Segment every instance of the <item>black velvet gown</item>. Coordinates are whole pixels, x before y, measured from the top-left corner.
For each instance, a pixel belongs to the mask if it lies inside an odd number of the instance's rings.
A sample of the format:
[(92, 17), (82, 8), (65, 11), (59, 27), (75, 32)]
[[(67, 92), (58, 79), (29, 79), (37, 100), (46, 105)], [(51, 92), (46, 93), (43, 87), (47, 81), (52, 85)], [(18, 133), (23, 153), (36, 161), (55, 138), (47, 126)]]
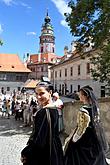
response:
[(91, 107), (86, 107), (86, 111), (87, 110), (90, 117), (90, 119), (89, 126), (87, 127), (85, 132), (78, 141), (74, 142), (72, 141), (72, 137), (69, 143), (68, 147), (65, 154), (65, 165), (107, 165), (105, 158), (104, 151), (103, 153), (102, 148), (98, 139), (96, 135), (94, 126), (93, 125), (92, 120)]
[(59, 137), (58, 128), (58, 113), (57, 109), (49, 109), (51, 121), (51, 128), (52, 132), (51, 143), (51, 155), (50, 152), (50, 130), (49, 125), (46, 114), (46, 110), (44, 109), (39, 110), (36, 115), (35, 118), (32, 135), (30, 137), (26, 147), (22, 150), (21, 155), (26, 157), (28, 163), (25, 165), (63, 165), (64, 163), (63, 158), (63, 154), (61, 142)]

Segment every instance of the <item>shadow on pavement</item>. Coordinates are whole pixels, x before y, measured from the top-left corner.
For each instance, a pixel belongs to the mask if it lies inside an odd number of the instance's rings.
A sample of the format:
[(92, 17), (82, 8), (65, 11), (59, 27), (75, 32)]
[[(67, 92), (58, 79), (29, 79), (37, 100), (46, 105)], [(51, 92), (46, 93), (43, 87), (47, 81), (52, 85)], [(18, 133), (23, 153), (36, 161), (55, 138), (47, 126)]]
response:
[(18, 121), (15, 120), (14, 116), (11, 116), (10, 119), (7, 119), (5, 116), (5, 118), (0, 116), (0, 136), (11, 136), (19, 134), (28, 135), (30, 135), (32, 131), (32, 128), (30, 127), (23, 127), (23, 121), (22, 120)]

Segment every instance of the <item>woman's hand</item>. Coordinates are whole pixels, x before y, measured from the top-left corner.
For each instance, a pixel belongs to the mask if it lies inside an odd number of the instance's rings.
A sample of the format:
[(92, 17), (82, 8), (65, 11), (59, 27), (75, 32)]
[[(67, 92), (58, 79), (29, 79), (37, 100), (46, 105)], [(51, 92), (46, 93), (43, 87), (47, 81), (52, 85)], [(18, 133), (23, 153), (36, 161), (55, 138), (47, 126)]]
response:
[(21, 159), (20, 159), (23, 164), (27, 162), (27, 158), (25, 156), (21, 156)]
[(42, 108), (56, 108), (56, 106), (52, 103), (50, 103), (45, 106)]

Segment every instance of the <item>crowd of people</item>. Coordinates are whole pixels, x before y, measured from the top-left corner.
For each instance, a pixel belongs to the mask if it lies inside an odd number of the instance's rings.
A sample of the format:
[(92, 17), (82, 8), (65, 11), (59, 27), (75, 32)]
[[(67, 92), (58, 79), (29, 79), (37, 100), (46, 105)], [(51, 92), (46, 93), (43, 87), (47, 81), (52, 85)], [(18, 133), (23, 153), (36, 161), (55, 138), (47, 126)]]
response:
[[(30, 98), (32, 99), (20, 100), (14, 98), (16, 97), (12, 97), (12, 99), (4, 97), (3, 100), (0, 100), (1, 106), (0, 108), (2, 117), (9, 119), (11, 115), (15, 117), (15, 120), (22, 120), (24, 124), (23, 125), (24, 127), (28, 126), (32, 126), (33, 124), (33, 119), (40, 107), (40, 103), (38, 103), (38, 99), (36, 97), (36, 99), (32, 97)], [(56, 91), (54, 94), (53, 92), (52, 99), (51, 97), (53, 104), (54, 102), (54, 106), (56, 106), (58, 110), (59, 118), (59, 132), (60, 132), (64, 129), (63, 122), (63, 113), (62, 115), (63, 104), (62, 100), (59, 97), (59, 95)]]

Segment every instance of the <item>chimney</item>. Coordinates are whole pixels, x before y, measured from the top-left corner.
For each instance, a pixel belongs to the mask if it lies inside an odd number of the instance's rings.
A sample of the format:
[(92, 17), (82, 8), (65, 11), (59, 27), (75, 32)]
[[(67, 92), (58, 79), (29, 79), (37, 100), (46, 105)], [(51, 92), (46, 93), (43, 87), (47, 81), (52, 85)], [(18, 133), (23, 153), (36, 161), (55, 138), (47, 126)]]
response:
[(65, 46), (64, 49), (64, 56), (66, 57), (68, 53), (68, 46)]
[(76, 49), (77, 45), (77, 41), (72, 41), (71, 44), (71, 50), (73, 53)]

